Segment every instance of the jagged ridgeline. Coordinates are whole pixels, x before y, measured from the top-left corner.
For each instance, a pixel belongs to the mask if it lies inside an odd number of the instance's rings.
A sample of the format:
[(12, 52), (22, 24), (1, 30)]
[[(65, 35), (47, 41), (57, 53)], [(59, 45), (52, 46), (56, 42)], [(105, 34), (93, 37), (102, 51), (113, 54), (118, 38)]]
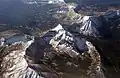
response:
[[(11, 35), (5, 39), (2, 38), (0, 42), (1, 44), (1, 54), (1, 65), (0, 77), (3, 78), (30, 78), (34, 77), (41, 78), (41, 77), (48, 78), (50, 77), (55, 78), (64, 78), (72, 76), (71, 78), (75, 76), (77, 77), (75, 78), (84, 77), (97, 77), (104, 78), (104, 74), (101, 67), (102, 67), (101, 62), (100, 56), (98, 52), (94, 46), (93, 47), (92, 43), (86, 40), (80, 36), (78, 36), (73, 33), (71, 33), (63, 28), (60, 24), (55, 27), (56, 28), (51, 29), (41, 37), (35, 38), (33, 36), (22, 34)], [(70, 68), (70, 70), (64, 70), (64, 68)]]

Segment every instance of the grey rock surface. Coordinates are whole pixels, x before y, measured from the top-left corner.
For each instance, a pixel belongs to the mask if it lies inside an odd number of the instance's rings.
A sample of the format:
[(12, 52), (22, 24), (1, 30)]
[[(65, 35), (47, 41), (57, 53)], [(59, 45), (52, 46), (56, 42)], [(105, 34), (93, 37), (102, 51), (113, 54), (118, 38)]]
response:
[[(1, 73), (0, 77), (3, 78), (21, 78), (21, 76), (29, 74), (30, 76), (30, 74), (33, 75), (33, 73), (35, 78), (41, 78), (37, 76), (39, 75), (35, 72), (35, 71), (31, 69), (30, 71), (28, 65), (28, 64), (24, 57), (26, 53), (26, 49), (34, 42), (34, 38), (32, 36), (31, 39), (29, 35), (29, 37), (24, 36), (26, 35), (21, 35), (20, 39), (21, 38), (25, 37), (24, 38), (22, 41), (22, 39), (19, 41), (12, 41), (11, 43), (11, 39), (8, 39), (6, 44), (4, 46), (6, 46), (6, 48), (4, 52), (3, 53), (2, 55), (1, 53), (2, 59), (1, 63), (0, 66), (1, 64), (1, 69), (0, 73)], [(29, 73), (28, 72), (24, 74), (21, 74), (26, 71), (27, 71), (28, 69)], [(15, 40), (16, 38), (17, 40), (17, 38), (13, 36)], [(26, 78), (27, 76), (26, 77), (22, 77), (22, 78)], [(9, 45), (7, 45), (8, 42)]]

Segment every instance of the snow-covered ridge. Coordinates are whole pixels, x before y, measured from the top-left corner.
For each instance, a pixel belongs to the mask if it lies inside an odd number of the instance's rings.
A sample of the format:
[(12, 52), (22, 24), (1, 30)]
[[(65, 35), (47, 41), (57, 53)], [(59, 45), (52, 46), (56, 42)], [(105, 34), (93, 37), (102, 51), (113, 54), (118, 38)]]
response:
[(49, 39), (50, 41), (49, 42), (50, 46), (51, 44), (53, 48), (55, 48), (56, 51), (63, 53), (65, 52), (66, 53), (72, 57), (77, 57), (75, 56), (79, 55), (80, 52), (84, 52), (87, 51), (88, 48), (86, 44), (86, 40), (82, 38), (79, 36), (75, 37), (73, 33), (69, 33), (71, 32), (65, 30), (62, 26), (63, 25), (58, 24), (55, 28), (51, 29), (47, 34), (51, 33), (49, 32), (53, 32), (56, 34), (52, 36), (45, 36), (47, 35), (43, 36), (43, 39), (47, 40), (47, 43)]
[[(70, 33), (69, 30), (64, 29), (64, 27), (62, 25), (58, 24), (55, 28), (51, 29), (48, 33), (43, 36), (43, 38), (46, 42), (50, 42), (48, 44), (52, 46), (58, 55), (59, 54), (66, 54), (71, 57), (74, 58), (79, 57), (81, 55), (85, 55), (83, 54), (87, 53), (89, 54), (92, 61), (91, 66), (92, 69), (89, 70), (92, 71), (96, 72), (97, 74), (104, 75), (101, 68), (101, 59), (99, 54), (96, 49), (91, 42), (86, 40), (86, 39), (81, 37), (80, 35), (78, 36), (75, 35), (75, 33)], [(94, 62), (94, 66), (93, 64)], [(94, 72), (90, 72), (92, 73)], [(96, 70), (97, 69), (99, 70)]]

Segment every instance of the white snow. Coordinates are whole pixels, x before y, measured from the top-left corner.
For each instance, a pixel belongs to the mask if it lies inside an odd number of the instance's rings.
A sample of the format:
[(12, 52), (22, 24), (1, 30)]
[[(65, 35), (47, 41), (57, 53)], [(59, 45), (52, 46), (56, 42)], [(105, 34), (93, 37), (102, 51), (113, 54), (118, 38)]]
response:
[(51, 30), (54, 31), (58, 32), (60, 30), (64, 28), (61, 26), (63, 25), (59, 24), (54, 28)]

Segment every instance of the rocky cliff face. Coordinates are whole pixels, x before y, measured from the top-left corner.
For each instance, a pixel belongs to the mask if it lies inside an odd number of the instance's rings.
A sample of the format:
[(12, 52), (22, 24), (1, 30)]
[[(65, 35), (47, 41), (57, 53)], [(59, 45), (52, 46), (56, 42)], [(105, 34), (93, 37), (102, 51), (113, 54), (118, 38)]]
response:
[[(58, 65), (62, 66), (62, 63), (57, 62), (60, 60), (58, 58), (62, 59), (62, 61), (65, 66), (69, 65), (71, 67), (73, 66), (79, 70), (77, 70), (75, 71), (81, 70), (83, 69), (87, 76), (91, 77), (91, 78), (100, 76), (100, 78), (104, 78), (104, 75), (102, 70), (101, 59), (99, 54), (95, 47), (90, 42), (86, 40), (80, 36), (78, 36), (74, 33), (70, 33), (70, 32), (63, 28), (63, 26), (59, 24), (59, 25), (52, 29), (51, 29), (45, 34), (41, 37), (33, 39), (35, 38), (32, 36), (21, 34), (12, 35), (5, 38), (5, 40), (2, 39), (3, 45), (1, 45), (1, 57), (0, 55), (1, 61), (1, 69), (0, 74), (1, 78), (27, 78), (25, 77), (30, 78), (34, 77), (39, 78), (41, 77), (50, 78), (48, 77), (57, 78), (66, 76), (59, 73), (62, 72), (64, 73), (68, 71), (64, 71), (57, 70), (60, 68)], [(78, 66), (85, 64), (86, 64), (85, 70)], [(91, 63), (87, 64), (88, 60)], [(83, 75), (80, 76), (85, 76), (85, 74)], [(51, 64), (48, 63), (51, 62)], [(82, 62), (85, 61), (84, 63)], [(66, 59), (66, 63), (65, 61)]]
[[(78, 36), (74, 33), (69, 33), (71, 32), (67, 31), (59, 24), (59, 25), (52, 29), (46, 34), (43, 37), (43, 38), (47, 44), (52, 46), (54, 51), (52, 52), (56, 55), (58, 55), (64, 58), (65, 57), (60, 55), (65, 55), (70, 57), (71, 59), (75, 58), (73, 59), (77, 58), (76, 59), (76, 61), (80, 61), (81, 60), (77, 60), (77, 59), (81, 58), (83, 61), (83, 57), (85, 62), (85, 58), (88, 58), (91, 63), (88, 67), (89, 69), (89, 71), (87, 75), (89, 75), (90, 78), (100, 78), (98, 77), (103, 78), (105, 78), (104, 74), (101, 67), (102, 67), (100, 54), (98, 52), (94, 46), (93, 47), (92, 43), (86, 40), (80, 36)], [(78, 64), (79, 65), (82, 63)], [(73, 61), (72, 62), (73, 64)]]
[(19, 40), (16, 36), (11, 36), (14, 38), (10, 39), (12, 38), (8, 38), (5, 42), (3, 46), (0, 47), (3, 48), (4, 48), (4, 52), (1, 54), (1, 58), (2, 60), (0, 66), (1, 64), (1, 68), (0, 75), (1, 73), (0, 77), (3, 78), (19, 78), (19, 76), (25, 75), (20, 73), (23, 73), (28, 67), (28, 65), (24, 57), (26, 53), (26, 49), (34, 42), (34, 38), (32, 36), (22, 35), (17, 35), (19, 36)]

